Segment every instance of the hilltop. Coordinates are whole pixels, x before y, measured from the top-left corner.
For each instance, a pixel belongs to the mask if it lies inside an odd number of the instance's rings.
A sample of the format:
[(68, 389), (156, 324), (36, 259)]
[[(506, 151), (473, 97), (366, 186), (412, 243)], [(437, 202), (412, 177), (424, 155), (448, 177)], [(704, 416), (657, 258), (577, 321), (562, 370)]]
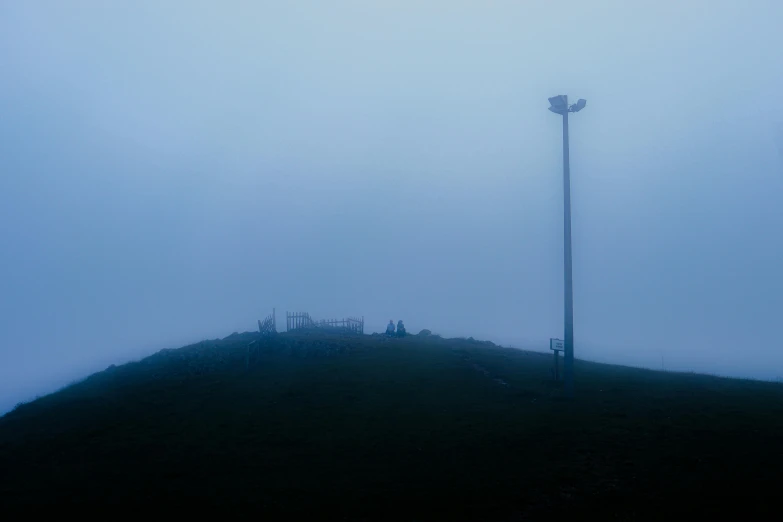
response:
[(774, 507), (783, 460), (783, 386), (771, 383), (652, 371), (576, 361), (577, 397), (568, 401), (550, 375), (551, 355), (498, 347), (470, 339), (444, 339), (437, 336), (388, 339), (382, 336), (344, 336), (322, 333), (281, 334), (259, 341), (248, 357), (247, 344), (260, 336), (246, 333), (161, 352), (139, 361), (106, 369), (64, 389), (21, 406), (0, 418), (0, 512), (7, 516), (33, 518), (52, 509), (83, 515), (93, 511), (230, 515), (234, 518), (267, 514), (275, 519), (400, 520), (554, 520), (571, 517), (611, 520), (677, 519), (741, 513), (745, 519)]

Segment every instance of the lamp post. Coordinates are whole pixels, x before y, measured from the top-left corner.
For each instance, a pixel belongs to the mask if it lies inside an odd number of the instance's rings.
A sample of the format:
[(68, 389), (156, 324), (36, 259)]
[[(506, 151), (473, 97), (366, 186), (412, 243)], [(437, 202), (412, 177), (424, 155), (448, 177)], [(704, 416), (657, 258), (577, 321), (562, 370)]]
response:
[(549, 98), (550, 105), (549, 110), (563, 116), (563, 171), (564, 193), (564, 326), (564, 378), (566, 395), (570, 397), (574, 396), (574, 343), (573, 320), (572, 256), (571, 239), (571, 208), (570, 185), (569, 143), (568, 128), (568, 113), (581, 111), (586, 105), (586, 100), (580, 98), (576, 104), (568, 105), (567, 95), (559, 95)]

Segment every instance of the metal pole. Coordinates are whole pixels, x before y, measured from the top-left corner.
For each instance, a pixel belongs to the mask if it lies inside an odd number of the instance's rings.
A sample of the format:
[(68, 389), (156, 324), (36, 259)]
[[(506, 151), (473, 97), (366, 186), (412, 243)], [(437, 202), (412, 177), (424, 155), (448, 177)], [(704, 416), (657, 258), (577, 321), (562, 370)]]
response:
[(563, 113), (563, 150), (564, 180), (564, 301), (564, 371), (565, 389), (567, 397), (574, 397), (574, 362), (573, 303), (572, 272), (571, 225), (570, 167), (569, 158), (568, 113), (567, 111)]

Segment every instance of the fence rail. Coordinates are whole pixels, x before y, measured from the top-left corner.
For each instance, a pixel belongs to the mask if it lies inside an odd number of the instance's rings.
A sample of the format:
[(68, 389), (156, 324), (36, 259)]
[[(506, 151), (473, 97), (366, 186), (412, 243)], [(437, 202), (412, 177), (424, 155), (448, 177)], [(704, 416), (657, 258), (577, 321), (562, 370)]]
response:
[(293, 313), (287, 312), (287, 331), (316, 328), (340, 330), (358, 334), (364, 334), (364, 317), (360, 318), (352, 317), (340, 319), (318, 320), (320, 321), (313, 320), (309, 313), (303, 312), (295, 312)]

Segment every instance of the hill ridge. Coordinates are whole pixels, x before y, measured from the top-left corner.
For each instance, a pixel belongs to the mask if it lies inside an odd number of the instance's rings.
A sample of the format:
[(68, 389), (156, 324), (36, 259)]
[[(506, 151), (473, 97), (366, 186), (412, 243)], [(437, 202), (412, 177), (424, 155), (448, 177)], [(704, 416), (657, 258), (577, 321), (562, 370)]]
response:
[[(622, 367), (577, 360), (577, 398), (564, 400), (560, 384), (550, 378), (551, 356), (469, 339), (420, 338), (389, 339), (380, 335), (347, 336), (311, 333), (282, 333), (262, 340), (249, 357), (247, 347), (259, 334), (243, 333), (160, 351), (139, 361), (106, 368), (71, 386), (20, 407), (0, 418), (0, 488), (10, 513), (39, 514), (48, 509), (79, 509), (100, 505), (125, 506), (154, 503), (178, 511), (194, 502), (205, 512), (222, 513), (226, 509), (293, 519), (315, 516), (348, 520), (450, 519), (497, 520), (556, 518), (586, 511), (609, 518), (640, 519), (709, 512), (725, 513), (734, 508), (761, 510), (771, 508), (783, 436), (783, 385)], [(716, 499), (706, 508), (705, 486)]]

